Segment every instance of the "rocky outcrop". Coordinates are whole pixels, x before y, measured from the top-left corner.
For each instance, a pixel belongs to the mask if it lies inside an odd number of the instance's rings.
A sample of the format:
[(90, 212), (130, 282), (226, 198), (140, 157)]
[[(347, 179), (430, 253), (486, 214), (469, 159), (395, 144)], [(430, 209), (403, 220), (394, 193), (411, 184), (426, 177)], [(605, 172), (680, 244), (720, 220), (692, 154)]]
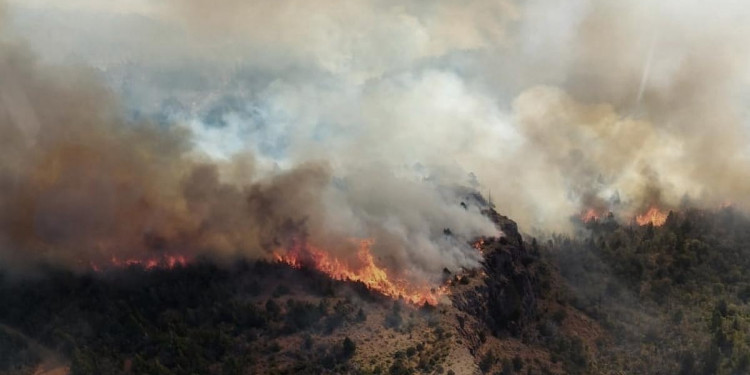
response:
[(496, 336), (507, 334), (518, 336), (522, 335), (526, 327), (537, 318), (537, 300), (541, 292), (537, 269), (540, 257), (534, 246), (524, 242), (515, 222), (491, 209), (484, 212), (502, 230), (503, 235), (496, 238), (483, 238), (480, 246), (484, 256), (484, 273), (483, 282), (453, 295), (453, 304), (464, 312), (472, 315), (484, 322), (489, 330)]

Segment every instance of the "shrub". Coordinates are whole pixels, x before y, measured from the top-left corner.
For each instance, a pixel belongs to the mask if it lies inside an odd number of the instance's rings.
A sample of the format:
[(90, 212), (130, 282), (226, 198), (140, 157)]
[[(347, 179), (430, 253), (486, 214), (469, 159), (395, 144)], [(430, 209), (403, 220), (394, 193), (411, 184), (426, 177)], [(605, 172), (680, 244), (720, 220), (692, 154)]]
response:
[(284, 295), (289, 294), (290, 291), (288, 287), (284, 284), (279, 284), (274, 290), (272, 293), (273, 298), (274, 297), (279, 297)]
[(281, 312), (281, 308), (279, 306), (273, 299), (269, 299), (266, 303), (265, 307), (266, 309), (266, 313), (270, 316), (268, 317), (272, 319), (275, 318), (279, 316)]
[(361, 307), (358, 311), (356, 318), (356, 321), (359, 322), (365, 322), (367, 318), (362, 308)]
[(495, 363), (497, 359), (495, 356), (494, 352), (491, 350), (483, 355), (479, 363), (479, 366), (482, 371), (482, 372), (487, 373), (492, 367)]
[(356, 345), (348, 336), (343, 340), (342, 347), (342, 354), (345, 359), (349, 359), (350, 358), (355, 354), (356, 350)]
[(552, 318), (557, 324), (561, 324), (567, 316), (567, 312), (566, 310), (561, 308), (557, 310), (553, 313)]

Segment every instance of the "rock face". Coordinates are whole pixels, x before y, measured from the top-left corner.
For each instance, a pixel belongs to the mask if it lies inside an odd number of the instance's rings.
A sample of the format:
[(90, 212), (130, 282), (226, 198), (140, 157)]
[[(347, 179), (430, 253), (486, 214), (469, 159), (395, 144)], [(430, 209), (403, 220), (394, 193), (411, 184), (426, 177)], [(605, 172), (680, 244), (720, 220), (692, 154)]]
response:
[(543, 289), (537, 276), (538, 272), (539, 255), (534, 246), (524, 243), (515, 222), (491, 209), (484, 212), (505, 234), (498, 238), (484, 238), (481, 244), (481, 249), (484, 255), (484, 282), (454, 295), (453, 300), (454, 305), (464, 312), (474, 316), (485, 323), (488, 329), (496, 336), (507, 334), (521, 336), (528, 324), (537, 319), (537, 298)]

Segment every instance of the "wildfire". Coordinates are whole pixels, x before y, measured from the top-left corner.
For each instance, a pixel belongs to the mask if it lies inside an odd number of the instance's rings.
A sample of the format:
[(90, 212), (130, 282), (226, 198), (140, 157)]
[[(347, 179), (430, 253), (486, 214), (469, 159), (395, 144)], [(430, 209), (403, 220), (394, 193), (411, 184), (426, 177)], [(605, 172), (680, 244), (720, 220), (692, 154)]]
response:
[(585, 211), (581, 213), (580, 218), (582, 222), (587, 223), (594, 221), (598, 221), (600, 219), (601, 215), (597, 210), (593, 208), (590, 208)]
[(107, 264), (97, 264), (92, 262), (90, 265), (93, 270), (98, 272), (105, 268), (116, 268), (141, 267), (147, 270), (158, 269), (172, 269), (178, 266), (186, 266), (188, 263), (188, 258), (182, 255), (162, 255), (157, 257), (135, 258), (129, 258), (123, 259), (112, 256)]
[(427, 285), (415, 285), (403, 279), (390, 276), (385, 268), (377, 266), (370, 251), (373, 241), (366, 239), (359, 241), (357, 255), (358, 265), (354, 267), (326, 252), (308, 244), (295, 246), (284, 253), (276, 252), (274, 256), (276, 260), (296, 268), (309, 267), (322, 272), (334, 279), (361, 282), (369, 288), (390, 297), (397, 298), (402, 298), (409, 302), (420, 305), (425, 303), (436, 305), (440, 296), (447, 292), (447, 287), (432, 288)]
[(650, 224), (656, 226), (660, 226), (664, 224), (668, 216), (668, 212), (661, 211), (657, 206), (651, 206), (645, 213), (637, 216), (635, 219), (638, 225), (644, 226)]
[(484, 243), (485, 245), (485, 240), (484, 238), (480, 238), (471, 244), (473, 248), (481, 253), (483, 253)]

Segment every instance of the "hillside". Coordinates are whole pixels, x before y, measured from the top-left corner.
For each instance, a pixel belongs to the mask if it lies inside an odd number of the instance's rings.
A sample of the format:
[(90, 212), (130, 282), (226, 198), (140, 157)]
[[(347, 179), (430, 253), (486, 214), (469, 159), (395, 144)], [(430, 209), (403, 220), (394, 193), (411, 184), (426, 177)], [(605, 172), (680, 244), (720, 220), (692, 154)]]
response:
[(523, 240), (514, 222), (492, 210), (486, 212), (505, 234), (498, 238), (481, 238), (475, 245), (485, 258), (482, 270), (444, 270), (447, 292), (435, 306), (420, 306), (386, 297), (367, 289), (364, 284), (333, 280), (318, 271), (262, 261), (219, 266), (204, 260), (169, 269), (144, 269), (137, 266), (101, 273), (77, 274), (51, 269), (34, 279), (4, 281), (0, 296), (5, 303), (0, 311), (0, 374), (70, 373), (75, 374), (474, 374), (608, 374), (631, 373), (668, 374), (744, 374), (749, 367), (750, 277), (746, 275), (750, 220), (729, 208), (715, 212), (692, 210), (670, 214), (663, 226), (622, 225), (610, 218), (581, 225), (575, 236), (553, 235), (546, 239)]
[(549, 238), (547, 255), (556, 263), (569, 291), (571, 303), (599, 322), (608, 332), (610, 339), (602, 348), (599, 364), (601, 373), (700, 374), (744, 374), (750, 371), (750, 338), (747, 334), (749, 325), (750, 277), (747, 272), (750, 262), (750, 219), (735, 209), (729, 207), (716, 211), (689, 209), (679, 212), (671, 212), (662, 226), (623, 225), (608, 219), (586, 224), (575, 237), (558, 235)]
[(597, 326), (580, 314), (550, 298), (559, 294), (552, 287), (550, 269), (540, 258), (537, 248), (523, 242), (513, 222), (493, 212), (494, 219), (507, 235), (500, 239), (484, 239), (480, 248), (487, 260), (483, 270), (444, 270), (450, 290), (436, 306), (418, 306), (372, 293), (362, 284), (333, 280), (313, 270), (292, 268), (280, 263), (241, 262), (222, 268), (204, 260), (171, 269), (145, 269), (135, 266), (110, 272), (79, 275), (53, 269), (36, 279), (4, 282), (0, 296), (6, 302), (0, 312), (0, 320), (14, 329), (1, 330), (4, 343), (0, 369), (5, 374), (39, 373), (44, 357), (17, 335), (32, 338), (67, 360), (70, 374), (131, 373), (166, 374), (338, 373), (389, 374), (433, 373), (468, 374), (490, 372), (539, 374), (568, 372), (586, 367), (589, 349), (571, 327), (579, 326), (591, 334), (581, 335), (588, 343), (597, 333)]

